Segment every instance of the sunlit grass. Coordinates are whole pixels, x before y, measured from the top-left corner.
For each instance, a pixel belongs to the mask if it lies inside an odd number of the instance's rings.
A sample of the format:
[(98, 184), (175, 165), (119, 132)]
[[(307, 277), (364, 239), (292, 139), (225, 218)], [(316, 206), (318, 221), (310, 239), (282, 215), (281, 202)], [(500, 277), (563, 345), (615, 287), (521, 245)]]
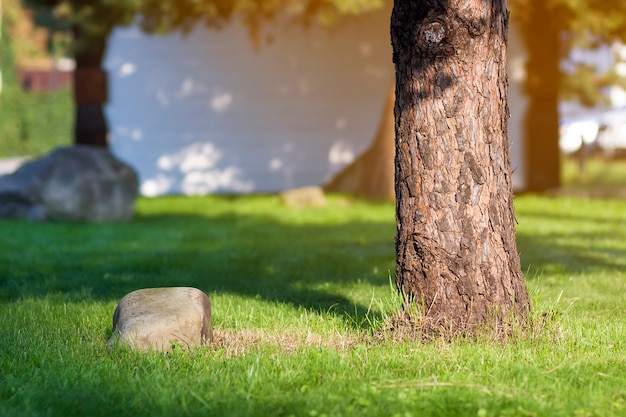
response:
[(603, 197), (617, 197), (622, 198), (626, 197), (626, 160), (623, 156), (620, 158), (613, 158), (606, 156), (596, 155), (588, 158), (582, 166), (579, 159), (575, 157), (564, 157), (561, 166), (561, 171), (563, 187), (560, 191), (561, 194), (568, 195)]
[[(297, 210), (283, 206), (275, 196), (141, 199), (136, 220), (129, 224), (99, 225), (0, 223), (0, 416), (109, 416), (124, 415), (239, 416), (497, 416), (618, 416), (626, 414), (626, 242), (626, 202), (524, 196), (516, 200), (519, 248), (535, 311), (536, 328), (507, 343), (482, 340), (433, 341), (427, 344), (373, 338), (374, 333), (400, 304), (390, 284), (394, 269), (394, 212), (392, 204), (371, 205), (332, 197), (328, 207)], [(140, 287), (187, 285), (205, 290), (212, 300), (217, 344), (190, 352), (139, 354), (105, 349), (114, 307), (121, 296)]]

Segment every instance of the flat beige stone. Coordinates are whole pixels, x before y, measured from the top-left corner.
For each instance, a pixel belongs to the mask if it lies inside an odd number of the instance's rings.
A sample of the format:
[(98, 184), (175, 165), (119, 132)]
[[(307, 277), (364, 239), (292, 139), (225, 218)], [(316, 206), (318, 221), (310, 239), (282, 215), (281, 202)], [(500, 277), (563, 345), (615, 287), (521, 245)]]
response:
[(308, 186), (284, 191), (279, 195), (285, 205), (293, 207), (322, 207), (326, 205), (326, 201), (324, 193), (321, 187), (315, 186)]
[(116, 309), (113, 316), (113, 333), (106, 344), (110, 347), (119, 344), (143, 351), (154, 350), (169, 351), (174, 344), (187, 348), (201, 345), (212, 342), (211, 305), (208, 295), (197, 289), (189, 287), (172, 287), (170, 288), (152, 288), (136, 290), (123, 297)]

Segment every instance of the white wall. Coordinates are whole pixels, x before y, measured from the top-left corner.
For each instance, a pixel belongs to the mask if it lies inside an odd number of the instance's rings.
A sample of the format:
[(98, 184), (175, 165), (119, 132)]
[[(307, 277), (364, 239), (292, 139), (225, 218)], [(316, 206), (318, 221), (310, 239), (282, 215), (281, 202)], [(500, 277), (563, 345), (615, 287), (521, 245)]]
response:
[[(393, 77), (388, 11), (380, 11), (332, 30), (274, 27), (271, 31), (274, 42), (254, 50), (245, 28), (234, 25), (221, 31), (198, 29), (189, 35), (147, 36), (134, 27), (116, 30), (111, 37), (105, 65), (110, 74), (110, 98), (107, 114), (111, 128), (111, 148), (115, 154), (135, 167), (139, 171), (142, 193), (149, 196), (172, 193), (197, 194), (220, 192), (264, 192), (322, 183), (369, 145), (378, 123), (385, 96)], [(510, 89), (512, 159), (515, 187), (523, 187), (523, 155), (520, 108), (526, 105), (514, 81)]]
[(112, 133), (111, 150), (139, 170), (142, 194), (235, 192), (270, 191), (321, 183), (366, 147), (372, 139), (392, 77), (391, 52), (386, 14), (378, 13), (335, 30), (276, 27), (272, 31), (274, 42), (254, 50), (246, 30), (238, 26), (229, 27), (220, 32), (198, 29), (186, 38), (178, 34), (166, 36), (144, 36), (137, 28), (117, 29), (112, 36), (104, 65), (110, 71), (110, 102), (106, 110)]

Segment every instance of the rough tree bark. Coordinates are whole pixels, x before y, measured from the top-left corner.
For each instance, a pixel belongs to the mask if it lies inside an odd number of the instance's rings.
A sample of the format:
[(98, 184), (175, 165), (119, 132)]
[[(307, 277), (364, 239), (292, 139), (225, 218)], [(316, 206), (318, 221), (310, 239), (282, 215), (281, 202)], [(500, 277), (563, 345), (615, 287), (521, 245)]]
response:
[(73, 31), (75, 41), (77, 45), (75, 55), (76, 67), (74, 74), (75, 123), (74, 134), (74, 143), (88, 145), (108, 147), (108, 125), (104, 113), (103, 106), (108, 100), (107, 74), (102, 68), (103, 59), (106, 49), (108, 33), (100, 35), (88, 35), (78, 26), (74, 26)]
[[(549, 10), (544, 2), (531, 3), (523, 18), (518, 16), (520, 32), (514, 35), (522, 37), (528, 56), (526, 67), (527, 81), (524, 89), (530, 103), (524, 114), (524, 159), (527, 167), (522, 192), (543, 192), (553, 190), (560, 186), (560, 152), (558, 144), (558, 98), (561, 81), (559, 45), (559, 30), (554, 19), (555, 10)], [(350, 193), (368, 199), (394, 199), (393, 158), (394, 148), (393, 103), (389, 106), (385, 106), (378, 129), (371, 146), (358, 158), (347, 166), (323, 186), (327, 192)], [(396, 97), (393, 84), (389, 97)]]
[(434, 331), (471, 332), (477, 326), (499, 327), (513, 320), (524, 320), (530, 308), (516, 245), (512, 185), (507, 136), (508, 108), (507, 103), (506, 46), (508, 13), (506, 0), (395, 0), (391, 21), (391, 31), (396, 77), (396, 205), (397, 227), (396, 250), (397, 257), (396, 284), (405, 297), (405, 307), (418, 306), (422, 328)]
[(394, 145), (395, 131), (394, 115), (393, 111), (395, 99), (395, 84), (392, 84), (386, 98), (378, 128), (371, 146), (361, 155), (324, 185), (324, 191), (331, 192), (350, 193), (369, 200), (391, 200), (395, 199), (394, 180), (394, 163), (395, 149)]

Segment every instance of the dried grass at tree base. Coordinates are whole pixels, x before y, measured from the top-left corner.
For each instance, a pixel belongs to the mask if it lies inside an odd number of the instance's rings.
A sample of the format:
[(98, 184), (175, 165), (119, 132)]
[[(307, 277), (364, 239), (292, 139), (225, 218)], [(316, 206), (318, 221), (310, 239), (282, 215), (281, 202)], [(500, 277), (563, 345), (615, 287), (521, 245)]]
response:
[(323, 336), (319, 334), (310, 332), (301, 335), (290, 333), (270, 333), (260, 330), (251, 330), (249, 329), (237, 331), (230, 329), (214, 330), (214, 340), (212, 346), (215, 349), (224, 349), (226, 355), (234, 357), (244, 355), (254, 349), (263, 346), (271, 346), (278, 347), (288, 354), (295, 352), (302, 348), (311, 347), (324, 348), (338, 350), (348, 349), (354, 347), (359, 341), (355, 338), (337, 333), (334, 337)]
[(358, 345), (376, 346), (388, 343), (402, 343), (406, 342), (423, 344), (438, 341), (449, 343), (461, 341), (486, 341), (490, 343), (513, 343), (523, 340), (535, 340), (545, 338), (556, 340), (562, 337), (559, 321), (560, 313), (554, 311), (535, 314), (523, 323), (515, 322), (500, 326), (487, 325), (462, 328), (458, 326), (453, 329), (423, 318), (417, 319), (407, 311), (400, 311), (387, 317), (382, 325), (371, 334), (348, 335), (337, 332), (329, 336), (312, 332), (294, 333), (277, 331), (272, 332), (256, 329), (245, 329), (241, 330), (227, 329), (214, 330), (214, 340), (210, 347), (211, 351), (223, 351), (226, 356), (231, 357), (243, 356), (256, 349), (266, 347), (277, 348), (286, 354), (292, 354), (302, 349), (310, 347), (340, 351), (352, 349)]
[(436, 322), (426, 317), (420, 317), (405, 311), (401, 311), (388, 316), (381, 328), (374, 332), (373, 340), (379, 343), (391, 342), (408, 342), (427, 343), (439, 340), (448, 343), (462, 340), (500, 342), (513, 342), (525, 339), (536, 339), (546, 337), (553, 339), (561, 337), (558, 320), (561, 314), (555, 311), (543, 312), (528, 318), (522, 322), (513, 318), (510, 322), (502, 323), (494, 319), (494, 322), (481, 325), (460, 325), (448, 326), (444, 323)]

